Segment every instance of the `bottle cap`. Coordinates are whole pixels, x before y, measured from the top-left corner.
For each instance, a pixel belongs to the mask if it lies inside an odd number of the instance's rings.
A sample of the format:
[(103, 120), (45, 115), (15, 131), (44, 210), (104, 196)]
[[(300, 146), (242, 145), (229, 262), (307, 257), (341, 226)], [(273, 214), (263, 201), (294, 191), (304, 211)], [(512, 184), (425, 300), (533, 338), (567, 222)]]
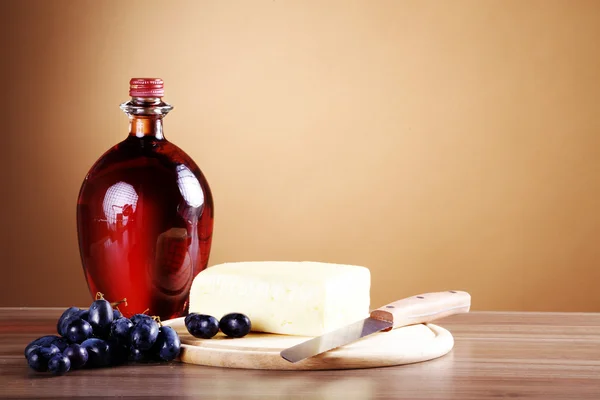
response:
[(158, 78), (133, 78), (130, 80), (130, 84), (129, 95), (132, 97), (164, 97), (164, 84), (162, 79)]

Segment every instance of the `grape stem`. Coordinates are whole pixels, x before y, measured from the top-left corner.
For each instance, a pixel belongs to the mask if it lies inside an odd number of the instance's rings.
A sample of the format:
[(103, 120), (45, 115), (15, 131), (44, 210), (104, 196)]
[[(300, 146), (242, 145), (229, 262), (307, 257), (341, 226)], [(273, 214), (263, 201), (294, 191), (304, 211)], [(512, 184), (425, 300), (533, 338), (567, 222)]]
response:
[(151, 318), (158, 323), (159, 326), (162, 327), (162, 323), (160, 317), (161, 316), (152, 316)]
[(111, 303), (112, 308), (113, 307), (117, 307), (117, 309), (119, 305), (124, 303), (126, 307), (128, 305), (127, 302), (127, 298), (125, 298), (116, 302)]
[[(128, 307), (127, 298), (123, 298), (123, 299), (116, 302), (114, 302), (110, 303), (111, 307), (115, 308), (116, 306), (117, 310), (119, 305), (124, 303), (126, 307), (127, 305)], [(104, 294), (100, 292), (97, 292), (95, 298), (95, 300), (98, 300), (103, 299), (104, 301)], [(148, 311), (147, 309), (145, 312)]]

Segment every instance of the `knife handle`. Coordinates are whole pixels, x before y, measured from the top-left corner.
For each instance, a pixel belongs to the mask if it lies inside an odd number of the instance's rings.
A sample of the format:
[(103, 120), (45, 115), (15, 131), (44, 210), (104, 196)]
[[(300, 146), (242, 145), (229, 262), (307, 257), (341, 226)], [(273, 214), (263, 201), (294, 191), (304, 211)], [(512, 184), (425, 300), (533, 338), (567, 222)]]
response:
[[(396, 301), (372, 311), (370, 315), (371, 318), (393, 323), (393, 329), (404, 326), (430, 322), (450, 315), (469, 312), (471, 302), (471, 297), (468, 292), (451, 290), (453, 291), (427, 293)], [(392, 330), (389, 328), (384, 331)]]

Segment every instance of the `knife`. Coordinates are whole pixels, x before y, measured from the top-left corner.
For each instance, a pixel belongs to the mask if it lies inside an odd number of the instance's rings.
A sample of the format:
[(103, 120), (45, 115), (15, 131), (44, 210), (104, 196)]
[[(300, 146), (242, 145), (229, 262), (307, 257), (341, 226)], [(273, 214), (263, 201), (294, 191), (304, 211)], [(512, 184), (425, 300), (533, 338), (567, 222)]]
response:
[(292, 347), (285, 349), (280, 353), (281, 357), (290, 362), (295, 363), (330, 350), (356, 341), (371, 334), (388, 331), (394, 328), (430, 322), (450, 315), (469, 312), (472, 297), (465, 291), (452, 291), (428, 293), (399, 300), (372, 311), (368, 318), (308, 340)]

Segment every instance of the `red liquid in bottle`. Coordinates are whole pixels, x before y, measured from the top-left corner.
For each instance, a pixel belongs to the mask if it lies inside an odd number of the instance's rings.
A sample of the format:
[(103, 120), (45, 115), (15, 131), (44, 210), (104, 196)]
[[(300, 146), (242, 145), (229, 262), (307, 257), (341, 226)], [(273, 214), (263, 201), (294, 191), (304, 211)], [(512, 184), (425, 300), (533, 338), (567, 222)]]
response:
[(162, 134), (162, 117), (172, 108), (157, 98), (139, 96), (121, 106), (130, 116), (130, 135), (103, 155), (92, 167), (82, 185), (77, 206), (77, 221), (80, 251), (85, 274), (91, 294), (101, 291), (109, 302), (127, 298), (127, 305), (120, 305), (119, 309), (127, 316), (146, 311), (147, 315), (158, 315), (164, 320), (187, 314), (190, 285), (194, 277), (207, 266), (211, 245), (213, 225), (213, 200), (207, 181), (193, 160), (179, 148), (165, 139)]

